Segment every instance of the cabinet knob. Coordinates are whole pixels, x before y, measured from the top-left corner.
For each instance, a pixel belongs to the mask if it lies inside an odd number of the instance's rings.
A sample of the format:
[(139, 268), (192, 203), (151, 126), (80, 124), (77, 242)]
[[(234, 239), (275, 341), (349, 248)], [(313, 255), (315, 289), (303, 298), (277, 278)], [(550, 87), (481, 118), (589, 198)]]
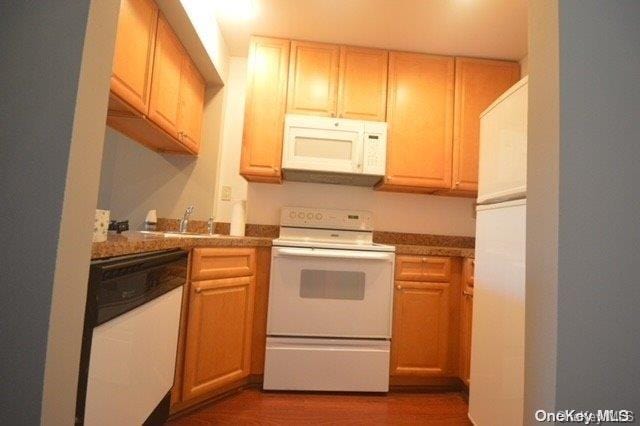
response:
[(464, 292), (463, 290), (463, 295), (468, 296), (473, 296), (473, 293), (467, 290), (465, 290)]
[(202, 289), (201, 287), (196, 287), (195, 290), (196, 293), (201, 293)]
[(397, 284), (396, 289), (401, 290), (402, 288), (402, 286), (398, 285)]

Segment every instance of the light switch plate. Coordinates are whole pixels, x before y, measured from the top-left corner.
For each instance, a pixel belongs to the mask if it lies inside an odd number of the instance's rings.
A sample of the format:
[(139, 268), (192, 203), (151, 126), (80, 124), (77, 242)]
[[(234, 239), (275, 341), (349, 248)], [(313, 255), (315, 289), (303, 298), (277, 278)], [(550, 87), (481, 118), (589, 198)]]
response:
[(231, 201), (232, 195), (232, 187), (230, 186), (222, 186), (221, 191), (221, 200), (224, 201)]

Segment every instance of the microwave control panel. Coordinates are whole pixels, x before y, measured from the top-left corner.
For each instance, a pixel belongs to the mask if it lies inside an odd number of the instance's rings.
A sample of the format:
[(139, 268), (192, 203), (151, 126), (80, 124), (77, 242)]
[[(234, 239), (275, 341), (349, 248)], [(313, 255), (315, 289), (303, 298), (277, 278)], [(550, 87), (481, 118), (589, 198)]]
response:
[(372, 212), (366, 211), (330, 209), (295, 207), (283, 207), (281, 211), (281, 226), (307, 228), (336, 229), (360, 231), (372, 231), (373, 227)]
[(384, 175), (386, 167), (387, 132), (387, 124), (383, 122), (367, 122), (365, 126), (363, 145), (363, 169), (361, 173), (375, 175)]

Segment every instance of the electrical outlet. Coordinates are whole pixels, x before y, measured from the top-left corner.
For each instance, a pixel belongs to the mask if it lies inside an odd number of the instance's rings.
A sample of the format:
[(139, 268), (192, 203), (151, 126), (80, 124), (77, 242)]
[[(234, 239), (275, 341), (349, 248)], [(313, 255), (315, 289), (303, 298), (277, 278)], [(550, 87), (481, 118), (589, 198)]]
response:
[(231, 201), (232, 195), (232, 187), (230, 186), (222, 186), (221, 191), (221, 200), (224, 201)]

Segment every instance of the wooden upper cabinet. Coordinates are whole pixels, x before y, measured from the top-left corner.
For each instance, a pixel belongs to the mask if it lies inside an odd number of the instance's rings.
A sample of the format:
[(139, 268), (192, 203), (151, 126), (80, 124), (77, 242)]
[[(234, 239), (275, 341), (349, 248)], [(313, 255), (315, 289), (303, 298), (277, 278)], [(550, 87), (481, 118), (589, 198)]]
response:
[(454, 59), (450, 57), (398, 52), (390, 52), (389, 57), (388, 95), (387, 104), (388, 140), (387, 167), (386, 176), (377, 188), (385, 190), (432, 192), (438, 189), (449, 189), (451, 184), (454, 82)]
[(472, 195), (476, 195), (478, 184), (480, 114), (504, 92), (520, 79), (520, 66), (517, 62), (513, 62), (467, 58), (456, 58), (455, 97), (455, 103), (453, 143), (453, 172), (452, 187), (454, 191), (468, 192)]
[(253, 37), (251, 42), (248, 59), (247, 92), (246, 99), (244, 128), (240, 172), (249, 181), (281, 183), (281, 169), (284, 120), (286, 101), (290, 40), (259, 37)]
[(396, 281), (394, 304), (393, 334), (391, 354), (391, 375), (428, 376), (446, 376), (450, 374), (449, 349), (451, 336), (449, 320), (450, 312), (450, 283), (410, 282)]
[(183, 59), (186, 55), (179, 40), (164, 17), (159, 15), (154, 60), (154, 64), (149, 111), (148, 115), (151, 120), (174, 138), (178, 139), (178, 117), (180, 98), (180, 87)]
[(203, 108), (205, 89), (205, 83), (191, 59), (185, 55), (183, 61), (180, 84), (179, 97), (180, 101), (178, 115), (178, 135), (180, 140), (188, 149), (194, 153), (198, 153), (200, 145), (202, 130)]
[(382, 50), (343, 46), (340, 50), (340, 71), (337, 115), (342, 118), (384, 121), (386, 112), (388, 52)]
[(335, 116), (337, 103), (340, 51), (340, 47), (336, 45), (298, 41), (292, 41), (288, 82), (287, 113), (306, 114), (320, 116)]
[(156, 30), (158, 15), (158, 8), (152, 0), (122, 0), (118, 19), (116, 39), (111, 81), (111, 92), (139, 113), (146, 114), (148, 109)]

